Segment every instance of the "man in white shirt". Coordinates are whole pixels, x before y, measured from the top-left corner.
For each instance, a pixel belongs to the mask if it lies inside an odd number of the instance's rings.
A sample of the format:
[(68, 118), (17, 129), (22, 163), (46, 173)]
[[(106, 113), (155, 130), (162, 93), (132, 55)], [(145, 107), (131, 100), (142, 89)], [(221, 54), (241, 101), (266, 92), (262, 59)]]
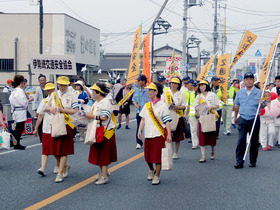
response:
[(278, 93), (276, 94), (280, 95), (280, 76), (279, 75), (275, 77), (275, 85), (277, 86), (272, 88), (271, 92)]
[(27, 111), (28, 101), (26, 96), (23, 90), (24, 84), (24, 77), (21, 75), (17, 75), (14, 77), (14, 81), (16, 85), (16, 89), (12, 92), (9, 98), (12, 110), (12, 115), (13, 119), (16, 123), (16, 128), (14, 132), (13, 133), (17, 143), (14, 147), (14, 149), (24, 150), (26, 146), (22, 146), (20, 143), (20, 138), (24, 129), (25, 122), (27, 118)]

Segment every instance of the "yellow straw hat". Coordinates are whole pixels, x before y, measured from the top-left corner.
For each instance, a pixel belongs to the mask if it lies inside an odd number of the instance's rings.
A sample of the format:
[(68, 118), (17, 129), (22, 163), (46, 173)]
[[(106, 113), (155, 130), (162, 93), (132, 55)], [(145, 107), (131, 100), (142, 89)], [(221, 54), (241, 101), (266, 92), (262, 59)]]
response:
[(196, 85), (205, 84), (209, 86), (209, 83), (205, 80), (202, 80)]
[(173, 77), (170, 82), (171, 83), (175, 83), (180, 84), (181, 83), (179, 78), (175, 77)]
[(91, 87), (89, 88), (95, 90), (96, 90), (103, 94), (107, 94), (105, 92), (100, 89), (100, 87), (99, 87), (95, 84)]
[(156, 85), (152, 82), (151, 84), (150, 82), (150, 85), (144, 88), (149, 89), (156, 90), (157, 91), (158, 90)]
[(52, 83), (47, 83), (45, 86), (44, 90), (50, 90), (55, 89), (55, 85)]
[(58, 84), (65, 85), (69, 85), (70, 83), (69, 78), (65, 76), (60, 76), (59, 78), (58, 76), (57, 82)]

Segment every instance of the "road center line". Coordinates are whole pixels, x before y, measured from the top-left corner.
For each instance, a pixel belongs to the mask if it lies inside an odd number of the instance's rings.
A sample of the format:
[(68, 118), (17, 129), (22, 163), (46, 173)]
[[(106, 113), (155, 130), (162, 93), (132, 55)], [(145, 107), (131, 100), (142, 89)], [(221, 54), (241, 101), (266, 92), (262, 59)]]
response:
[[(48, 198), (29, 207), (25, 208), (25, 210), (34, 210), (42, 208), (64, 197), (74, 192), (91, 183), (95, 181), (95, 178), (98, 174), (95, 175), (77, 184), (72, 186)], [(144, 156), (144, 152), (141, 153), (120, 163), (108, 169), (110, 173), (119, 169), (140, 158)]]

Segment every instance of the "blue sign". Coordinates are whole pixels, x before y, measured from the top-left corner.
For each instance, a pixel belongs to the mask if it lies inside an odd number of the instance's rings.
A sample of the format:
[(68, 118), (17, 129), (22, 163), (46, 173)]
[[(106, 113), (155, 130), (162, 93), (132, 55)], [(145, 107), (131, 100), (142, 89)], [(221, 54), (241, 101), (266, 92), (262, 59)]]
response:
[(213, 71), (209, 71), (208, 75), (209, 73), (209, 75), (213, 75)]
[(240, 81), (243, 81), (243, 75), (239, 75), (239, 77), (238, 77)]
[(261, 57), (262, 56), (260, 51), (259, 48), (255, 54), (256, 57)]
[(191, 66), (189, 62), (186, 66), (186, 69), (191, 69)]

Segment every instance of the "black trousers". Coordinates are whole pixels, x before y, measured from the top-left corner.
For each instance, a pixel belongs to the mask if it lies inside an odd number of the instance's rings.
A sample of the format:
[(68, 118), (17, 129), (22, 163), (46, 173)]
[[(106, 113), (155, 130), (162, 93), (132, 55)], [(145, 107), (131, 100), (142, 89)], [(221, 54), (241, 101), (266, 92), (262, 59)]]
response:
[(42, 142), (43, 128), (43, 119), (38, 128), (38, 132), (40, 140), (40, 142)]
[[(237, 163), (242, 164), (244, 163), (243, 158), (245, 153), (246, 147), (246, 141), (247, 133), (251, 134), (250, 133), (253, 125), (254, 119), (250, 120), (246, 120), (241, 117), (239, 117), (237, 121), (238, 121), (238, 125), (239, 137), (236, 149), (236, 159)], [(256, 120), (256, 122), (251, 140), (250, 149), (250, 155), (249, 159), (251, 164), (256, 164), (258, 153), (259, 140), (260, 120), (259, 115)]]
[(142, 140), (137, 137), (139, 136), (137, 136), (140, 124), (142, 117), (138, 115), (140, 114), (138, 112), (136, 115), (137, 124), (136, 137), (136, 142), (142, 146), (143, 146), (143, 141)]
[(219, 136), (220, 126), (222, 113), (222, 109), (218, 110), (217, 112), (219, 115), (219, 117), (217, 121), (216, 120), (216, 125), (217, 131), (216, 129), (217, 138)]
[(23, 130), (24, 132), (25, 121), (21, 122), (16, 123), (16, 127), (14, 132), (13, 130), (13, 134), (17, 142), (17, 145), (20, 145), (20, 138), (22, 134)]

